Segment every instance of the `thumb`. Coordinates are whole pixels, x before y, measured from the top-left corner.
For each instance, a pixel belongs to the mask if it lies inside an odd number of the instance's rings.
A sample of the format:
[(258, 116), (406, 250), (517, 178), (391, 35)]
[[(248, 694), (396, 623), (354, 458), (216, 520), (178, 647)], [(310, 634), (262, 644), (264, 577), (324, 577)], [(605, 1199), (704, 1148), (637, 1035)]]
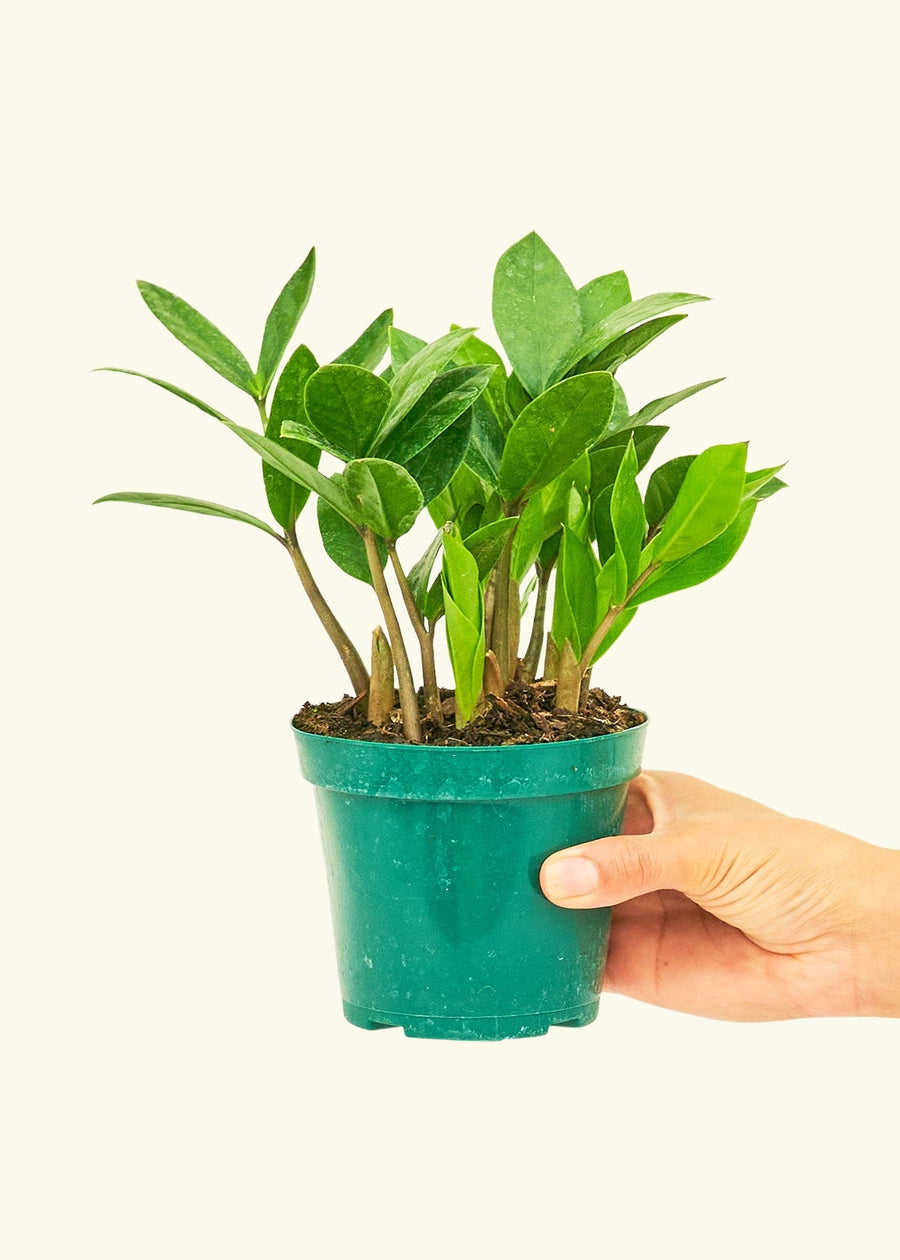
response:
[(644, 772), (631, 782), (624, 824), (627, 834), (611, 836), (563, 849), (547, 858), (539, 872), (542, 892), (550, 901), (568, 908), (610, 907), (649, 892), (672, 888), (696, 899), (720, 861), (722, 844), (717, 830), (700, 821), (688, 822), (679, 782), (695, 782), (676, 775), (655, 775)]

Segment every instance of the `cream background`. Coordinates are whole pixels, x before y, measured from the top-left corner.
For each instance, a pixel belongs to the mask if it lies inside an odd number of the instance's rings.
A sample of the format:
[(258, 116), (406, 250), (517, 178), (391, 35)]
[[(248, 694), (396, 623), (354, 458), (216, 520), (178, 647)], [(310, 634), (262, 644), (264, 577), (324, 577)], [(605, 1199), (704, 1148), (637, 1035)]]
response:
[[(253, 406), (168, 337), (143, 307), (131, 281), (145, 277), (185, 295), (253, 356), (270, 301), (312, 243), (319, 249), (318, 283), (302, 331), (323, 355), (337, 352), (390, 301), (401, 326), (434, 338), (451, 318), (489, 329), (491, 270), (502, 249), (535, 227), (579, 281), (624, 265), (636, 294), (683, 287), (715, 297), (621, 373), (634, 404), (713, 375), (729, 379), (674, 412), (668, 455), (748, 436), (757, 466), (787, 458), (790, 490), (764, 506), (734, 567), (707, 586), (646, 608), (596, 679), (652, 713), (647, 764), (680, 769), (887, 845), (898, 845), (896, 824), (897, 106), (894, 7), (884, 3), (604, 4), (309, 5), (160, 3), (149, 9), (88, 1), (19, 9), (6, 19), (4, 294), (4, 763), (9, 775), (0, 885), (2, 1248), (7, 1260), (285, 1260), (295, 1257), (595, 1254), (878, 1258), (896, 1255), (898, 1026), (883, 1020), (735, 1026), (689, 1018), (609, 997), (591, 1030), (493, 1046), (419, 1042), (356, 1031), (341, 1021), (311, 793), (298, 776), (288, 721), (300, 701), (344, 686), (282, 554), (260, 534), (229, 523), (90, 501), (112, 489), (171, 489), (262, 512), (265, 500), (252, 457), (203, 415), (137, 381), (87, 373), (104, 362), (160, 374), (249, 422)], [(337, 603), (362, 631), (374, 622), (365, 591), (347, 579)]]

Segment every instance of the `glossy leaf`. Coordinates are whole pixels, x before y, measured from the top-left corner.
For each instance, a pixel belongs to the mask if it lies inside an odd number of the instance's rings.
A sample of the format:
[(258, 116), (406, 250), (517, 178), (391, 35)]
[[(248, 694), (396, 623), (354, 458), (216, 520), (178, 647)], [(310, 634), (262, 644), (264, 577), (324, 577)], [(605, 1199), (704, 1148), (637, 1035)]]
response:
[(390, 383), (391, 389), (391, 401), (380, 436), (385, 437), (417, 401), (440, 372), (446, 368), (474, 330), (470, 328), (454, 329), (417, 352), (394, 373)]
[(532, 399), (523, 386), (517, 376), (513, 373), (507, 380), (506, 391), (507, 416), (508, 422), (504, 427), (504, 432), (508, 431), (511, 424)]
[(787, 483), (777, 477), (773, 477), (753, 493), (753, 500), (760, 501), (770, 497), (781, 490), (787, 488)]
[(600, 276), (578, 289), (578, 298), (585, 332), (591, 330), (618, 309), (632, 301), (629, 283), (624, 271), (620, 270)]
[(457, 419), (422, 450), (406, 462), (405, 466), (420, 488), (425, 503), (428, 504), (444, 491), (462, 464), (469, 445), (472, 419), (471, 409), (466, 409)]
[(614, 484), (623, 457), (627, 448), (627, 444), (599, 448), (591, 452), (589, 458), (591, 474), (590, 481), (590, 496), (592, 500), (596, 499), (602, 492)]
[[(780, 465), (746, 474), (743, 496), (745, 498), (754, 498), (769, 497), (764, 492), (769, 484), (776, 479), (776, 474), (784, 468), (784, 463)], [(768, 493), (774, 493), (777, 489), (785, 487), (781, 481), (778, 486)]]
[(417, 608), (424, 614), (425, 608), (425, 602), (433, 568), (438, 556), (441, 552), (443, 536), (443, 530), (439, 529), (421, 558), (409, 571), (407, 578)]
[(281, 537), (265, 522), (254, 516), (213, 502), (177, 495), (149, 492), (118, 492), (103, 496), (94, 501), (95, 503), (112, 502), (126, 502), (174, 509), (239, 521), (253, 526), (281, 541)]
[(610, 503), (610, 514), (615, 538), (616, 582), (613, 598), (616, 603), (622, 603), (636, 577), (647, 528), (643, 504), (636, 480), (638, 469), (637, 458), (633, 443), (629, 443), (620, 465), (612, 491)]
[(374, 442), (390, 402), (391, 393), (390, 386), (373, 373), (352, 365), (329, 364), (318, 369), (307, 381), (304, 400), (309, 426), (322, 437), (324, 448), (346, 460), (364, 457)]
[[(458, 365), (493, 365), (494, 369), (484, 395), (484, 400), (490, 407), (503, 432), (508, 428), (506, 408), (506, 385), (507, 379), (505, 366), (498, 352), (491, 346), (473, 334), (459, 349), (454, 356), (454, 363)], [(450, 329), (455, 332), (460, 326), (453, 324)]]
[(556, 585), (552, 619), (551, 634), (560, 652), (567, 639), (571, 643), (576, 657), (580, 656), (590, 637), (597, 627), (597, 583), (600, 567), (592, 548), (568, 529), (563, 528), (556, 573)]
[(588, 494), (591, 483), (591, 460), (587, 453), (583, 453), (578, 459), (548, 485), (541, 490), (539, 495), (542, 505), (544, 520), (544, 537), (555, 532), (563, 523), (567, 513), (570, 493), (573, 488), (584, 494)]
[(566, 359), (558, 368), (556, 379), (573, 369), (581, 360), (595, 357), (616, 338), (642, 322), (664, 314), (677, 307), (709, 299), (702, 296), (684, 293), (660, 293), (636, 300), (614, 311), (598, 325), (580, 338)]
[(457, 419), (483, 392), (493, 371), (489, 366), (463, 366), (444, 371), (435, 378), (416, 402), (384, 439), (375, 441), (371, 451), (381, 457), (406, 465), (409, 460), (425, 448)]
[(277, 441), (231, 422), (226, 422), (225, 426), (255, 451), (269, 464), (324, 500), (347, 519), (355, 523), (361, 523), (359, 516), (340, 483), (322, 474), (317, 468), (293, 454)]
[(509, 430), (498, 477), (500, 491), (506, 502), (512, 502), (552, 481), (600, 438), (609, 422), (614, 400), (613, 379), (608, 373), (592, 373), (569, 378), (548, 390), (525, 407)]
[(470, 441), (465, 457), (466, 463), (474, 472), (492, 487), (496, 487), (500, 461), (502, 457), (504, 442), (504, 430), (490, 405), (485, 391), (472, 405), (472, 423)]
[(748, 532), (757, 504), (753, 499), (741, 505), (736, 517), (725, 530), (701, 548), (673, 563), (665, 564), (639, 589), (633, 599), (635, 605), (696, 585), (710, 578), (722, 570), (736, 554)]
[(347, 494), (359, 519), (379, 537), (393, 541), (411, 529), (423, 507), (423, 497), (418, 485), (406, 470), (397, 464), (378, 458), (362, 458), (349, 462), (344, 471), (343, 483)]
[(611, 514), (611, 502), (613, 486), (609, 485), (599, 492), (593, 500), (592, 509), (592, 529), (600, 562), (605, 565), (615, 554), (616, 543)]
[(389, 332), (393, 319), (393, 310), (388, 308), (377, 316), (372, 322), (349, 347), (332, 361), (337, 364), (349, 364), (374, 372), (380, 365), (387, 351)]
[(138, 281), (138, 287), (143, 299), (153, 314), (178, 340), (219, 374), (245, 392), (256, 398), (258, 392), (255, 376), (245, 356), (221, 331), (189, 304), (168, 290), (144, 281)]
[(499, 560), (508, 540), (520, 522), (518, 517), (505, 517), (488, 524), (472, 532), (464, 541), (465, 547), (475, 559), (480, 580), (485, 580)]
[(428, 503), (428, 512), (435, 524), (441, 526), (446, 522), (460, 520), (470, 508), (477, 504), (483, 505), (487, 502), (489, 491), (477, 475), (463, 464), (454, 474), (447, 486), (441, 493)]
[(521, 582), (538, 557), (547, 532), (545, 525), (545, 517), (541, 495), (535, 494), (526, 502), (514, 540), (511, 558), (511, 576), (515, 582)]
[(697, 393), (723, 381), (726, 378), (714, 378), (651, 401), (643, 407), (629, 419), (627, 427), (635, 428), (649, 423), (667, 410)]
[[(285, 423), (296, 422), (301, 425), (306, 421), (303, 399), (306, 382), (318, 367), (312, 352), (302, 344), (294, 351), (280, 376), (272, 399), (271, 410), (266, 429), (267, 437), (311, 466), (317, 466), (321, 452), (312, 444), (282, 435), (282, 427)], [(270, 510), (278, 523), (287, 530), (293, 527), (311, 492), (264, 461), (263, 466), (263, 479)]]
[(391, 354), (391, 369), (395, 372), (426, 346), (427, 342), (415, 335), (404, 331), (395, 326), (390, 329), (388, 340)]
[(607, 370), (614, 372), (662, 334), (669, 328), (687, 318), (687, 314), (677, 314), (657, 318), (639, 325), (611, 341), (607, 346), (596, 355), (583, 361), (577, 368), (581, 371)]
[(735, 519), (742, 500), (745, 475), (746, 443), (712, 446), (695, 457), (688, 469), (674, 502), (656, 539), (653, 554), (655, 561), (674, 561), (698, 549), (720, 534)]
[[(357, 528), (319, 498), (317, 502), (318, 525), (324, 548), (331, 559), (347, 574), (370, 585), (372, 580), (364, 541)], [(387, 549), (382, 540), (378, 538), (377, 545), (383, 569), (387, 561)]]
[(315, 248), (309, 251), (306, 258), (284, 287), (273, 305), (267, 319), (263, 336), (257, 372), (258, 395), (265, 397), (311, 295), (315, 274)]
[(559, 260), (537, 234), (532, 232), (505, 251), (496, 267), (493, 286), (492, 310), (495, 327), (514, 371), (528, 392), (535, 397), (548, 387), (559, 364), (565, 360), (583, 332), (581, 310), (576, 289)]
[(143, 379), (186, 401), (212, 417), (220, 421), (228, 421), (227, 417), (217, 410), (189, 393), (174, 385), (160, 379), (135, 371), (111, 367), (101, 367), (93, 370), (129, 375)]
[(645, 498), (647, 519), (652, 528), (658, 527), (673, 505), (686, 475), (695, 457), (691, 455), (677, 456), (654, 470), (650, 477)]
[(625, 447), (630, 440), (634, 442), (638, 462), (639, 472), (647, 465), (659, 443), (669, 430), (667, 426), (658, 426), (646, 425), (638, 428), (618, 432), (613, 435), (607, 435), (592, 449), (591, 456), (597, 451), (602, 451), (615, 447)]

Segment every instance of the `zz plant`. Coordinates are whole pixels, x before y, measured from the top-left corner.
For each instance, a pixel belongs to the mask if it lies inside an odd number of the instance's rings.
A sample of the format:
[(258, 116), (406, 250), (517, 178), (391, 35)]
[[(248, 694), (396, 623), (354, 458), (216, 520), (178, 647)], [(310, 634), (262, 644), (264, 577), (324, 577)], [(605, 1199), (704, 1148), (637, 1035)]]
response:
[[(658, 465), (641, 492), (639, 478), (668, 429), (655, 422), (675, 405), (718, 382), (708, 379), (631, 410), (615, 374), (618, 368), (686, 315), (672, 312), (704, 298), (690, 293), (663, 293), (633, 300), (624, 271), (611, 272), (577, 288), (540, 236), (530, 234), (503, 253), (493, 279), (493, 319), (509, 364), (471, 328), (455, 326), (430, 344), (393, 326), (392, 310), (382, 311), (345, 352), (323, 364), (301, 343), (278, 373), (312, 290), (316, 257), (312, 250), (277, 298), (266, 321), (257, 368), (207, 318), (169, 291), (140, 281), (140, 293), (153, 314), (188, 348), (255, 402), (261, 429), (245, 427), (173, 384), (133, 372), (209, 414), (262, 458), (266, 497), (275, 524), (215, 503), (174, 495), (124, 491), (96, 500), (145, 503), (244, 521), (286, 548), (310, 602), (347, 669), (354, 699), (376, 726), (391, 722), (397, 693), (404, 737), (422, 743), (422, 715), (441, 725), (448, 707), (459, 729), (477, 717), (488, 693), (500, 697), (513, 678), (532, 683), (539, 674), (555, 687), (557, 709), (575, 714), (586, 699), (592, 668), (647, 601), (698, 584), (722, 570), (740, 548), (759, 502), (782, 487), (778, 466), (748, 473), (745, 442), (723, 444)], [(325, 551), (343, 572), (373, 588), (385, 624), (373, 632), (369, 669), (311, 573), (298, 537), (298, 519), (312, 494)], [(421, 558), (407, 568), (397, 549), (426, 509), (437, 531)], [(435, 668), (435, 633), (443, 619), (455, 683), (454, 704), (443, 705)], [(401, 602), (417, 645), (422, 682), (421, 706), (398, 610)], [(530, 633), (522, 644), (521, 619), (533, 593)]]

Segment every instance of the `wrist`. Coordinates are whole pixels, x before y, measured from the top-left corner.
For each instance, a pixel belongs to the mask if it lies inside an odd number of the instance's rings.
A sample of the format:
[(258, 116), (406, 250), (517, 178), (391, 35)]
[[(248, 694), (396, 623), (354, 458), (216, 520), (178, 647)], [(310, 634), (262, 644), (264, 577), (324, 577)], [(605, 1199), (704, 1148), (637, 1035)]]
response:
[(857, 1014), (887, 1017), (900, 1017), (900, 850), (876, 849), (872, 853), (871, 884), (861, 910), (857, 948), (854, 960), (854, 983)]

